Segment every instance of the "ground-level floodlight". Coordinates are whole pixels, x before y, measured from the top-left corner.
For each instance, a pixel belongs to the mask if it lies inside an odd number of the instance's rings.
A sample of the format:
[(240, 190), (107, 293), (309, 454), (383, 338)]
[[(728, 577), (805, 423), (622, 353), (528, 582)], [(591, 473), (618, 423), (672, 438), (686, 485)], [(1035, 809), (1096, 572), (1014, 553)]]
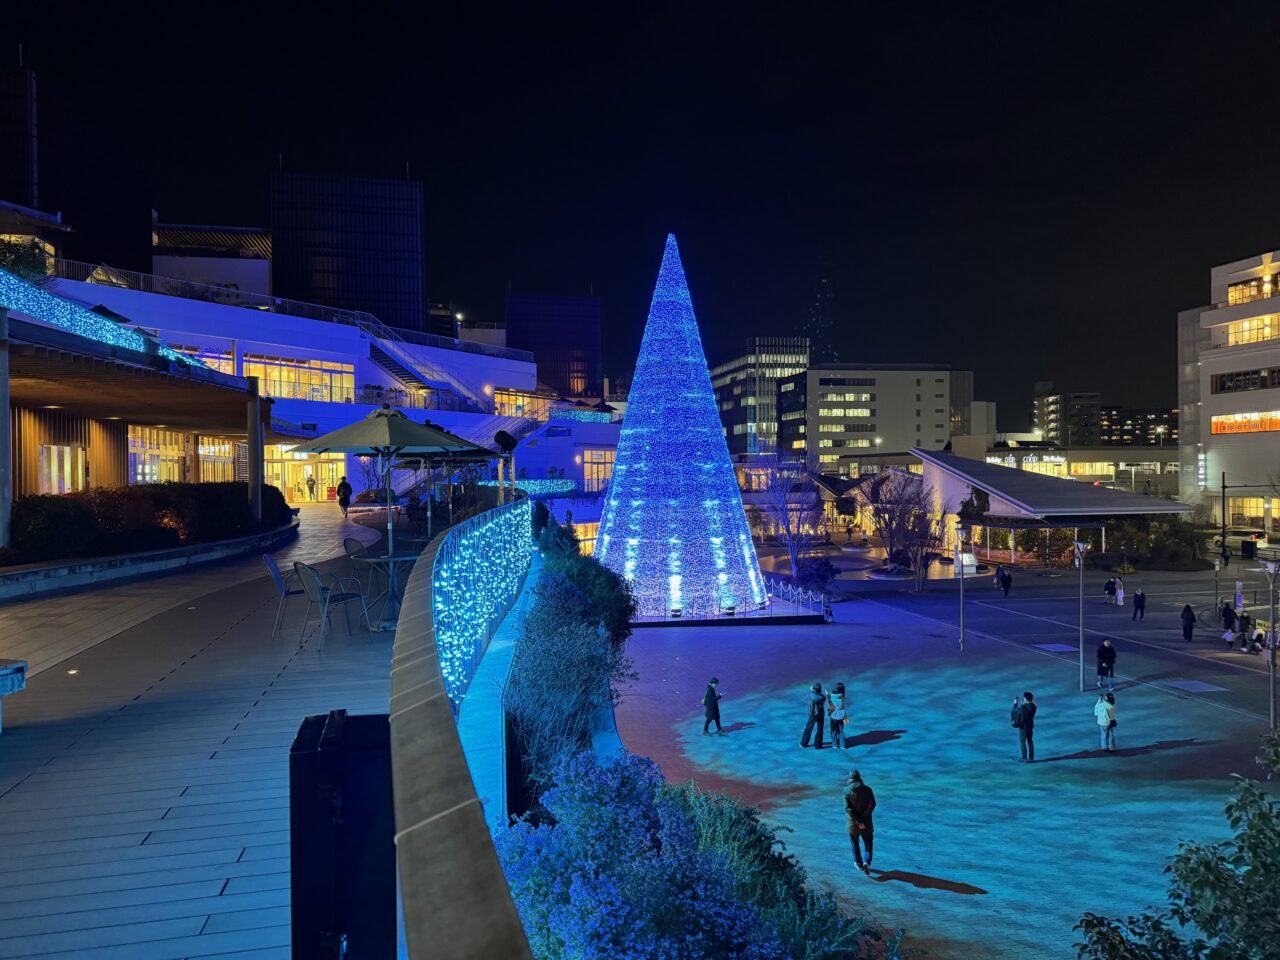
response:
[(1269, 729), (1273, 734), (1277, 732), (1277, 710), (1276, 689), (1277, 653), (1276, 588), (1277, 575), (1280, 574), (1280, 560), (1261, 560), (1262, 567), (1255, 569), (1266, 574), (1269, 582), (1269, 627), (1267, 633)]
[(1075, 558), (1079, 573), (1078, 618), (1079, 625), (1078, 646), (1079, 676), (1079, 688), (1081, 692), (1085, 692), (1085, 637), (1084, 614), (1084, 561), (1089, 546), (1087, 542), (1079, 541), (1073, 541), (1075, 552)]

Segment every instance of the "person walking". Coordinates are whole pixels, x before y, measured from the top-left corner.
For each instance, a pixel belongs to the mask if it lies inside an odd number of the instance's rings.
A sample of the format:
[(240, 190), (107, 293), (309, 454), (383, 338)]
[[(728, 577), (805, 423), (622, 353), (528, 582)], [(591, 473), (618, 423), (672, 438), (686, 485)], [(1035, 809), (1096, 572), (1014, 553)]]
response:
[(1236, 613), (1229, 600), (1224, 600), (1220, 609), (1219, 614), (1222, 624), (1224, 632), (1224, 639), (1226, 634), (1233, 634), (1236, 622)]
[(994, 575), (993, 584), (994, 588), (998, 590), (1002, 590), (1005, 570), (1003, 564), (999, 564)]
[(337, 499), (343, 515), (345, 519), (348, 515), (352, 492), (352, 488), (345, 476), (342, 476), (336, 488)]
[(309, 500), (314, 501), (316, 500), (316, 496), (315, 492), (316, 486), (316, 481), (314, 475), (308, 474), (305, 480)]
[(1007, 570), (1002, 570), (1001, 577), (1001, 587), (1004, 597), (1007, 598), (1010, 591), (1013, 579), (1011, 573)]
[(1032, 692), (1026, 690), (1020, 699), (1015, 696), (1011, 713), (1011, 725), (1018, 730), (1021, 761), (1025, 763), (1034, 763), (1034, 722), (1037, 709)]
[(1141, 588), (1136, 588), (1133, 598), (1133, 614), (1130, 621), (1134, 620), (1145, 621), (1145, 616), (1146, 596)]
[[(846, 823), (856, 867), (870, 877), (873, 852), (873, 814), (876, 804), (874, 793), (863, 781), (859, 771), (855, 769), (849, 773), (843, 795)], [(859, 843), (865, 844), (866, 858), (864, 862)]]
[(1115, 738), (1114, 734), (1115, 722), (1115, 712), (1114, 695), (1100, 691), (1098, 700), (1094, 708), (1095, 721), (1099, 729), (1100, 747), (1103, 751), (1113, 752), (1115, 748)]
[(1119, 608), (1124, 606), (1124, 584), (1122, 578), (1117, 577), (1115, 590), (1116, 604)]
[(1111, 642), (1111, 638), (1106, 638), (1098, 648), (1096, 656), (1097, 664), (1097, 685), (1100, 689), (1105, 682), (1109, 690), (1114, 690), (1114, 670), (1117, 653)]
[(832, 747), (838, 749), (845, 749), (843, 730), (846, 720), (846, 703), (845, 686), (843, 682), (838, 682), (828, 697), (827, 709)]
[(1240, 649), (1242, 652), (1247, 650), (1252, 636), (1253, 629), (1255, 622), (1246, 610), (1242, 610), (1237, 618), (1236, 629), (1240, 644)]
[(811, 688), (807, 699), (808, 711), (808, 717), (800, 744), (802, 748), (807, 748), (812, 734), (816, 731), (815, 749), (821, 750), (823, 746), (823, 732), (826, 702), (826, 696), (820, 683), (814, 683)]
[(1194, 626), (1197, 621), (1194, 611), (1189, 603), (1185, 604), (1180, 614), (1180, 618), (1182, 623), (1182, 630), (1184, 641), (1188, 642), (1192, 641)]
[(715, 676), (709, 680), (702, 702), (704, 706), (704, 723), (703, 736), (710, 736), (709, 726), (714, 721), (717, 735), (724, 736), (725, 734), (721, 727), (719, 704), (722, 695), (718, 693), (717, 688), (720, 681)]
[(1116, 592), (1116, 579), (1111, 576), (1104, 585), (1104, 593), (1107, 598), (1107, 602), (1114, 604)]

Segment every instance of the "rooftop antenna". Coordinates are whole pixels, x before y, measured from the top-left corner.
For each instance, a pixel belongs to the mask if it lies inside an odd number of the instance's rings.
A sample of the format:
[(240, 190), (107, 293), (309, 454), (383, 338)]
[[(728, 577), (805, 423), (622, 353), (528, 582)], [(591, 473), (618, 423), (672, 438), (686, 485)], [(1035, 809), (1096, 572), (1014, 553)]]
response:
[(278, 170), (283, 171), (283, 155), (281, 151), (278, 155)]
[(18, 44), (18, 66), (20, 67), (24, 66), (23, 45), (21, 41)]
[(410, 161), (406, 158), (405, 165), (405, 176), (406, 180), (410, 180)]

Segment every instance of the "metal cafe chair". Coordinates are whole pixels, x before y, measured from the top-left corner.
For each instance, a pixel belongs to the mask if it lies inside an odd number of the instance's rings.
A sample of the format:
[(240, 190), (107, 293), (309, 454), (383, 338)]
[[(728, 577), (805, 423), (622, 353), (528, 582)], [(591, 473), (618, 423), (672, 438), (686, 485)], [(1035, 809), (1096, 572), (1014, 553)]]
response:
[[(296, 561), (294, 565), (308, 603), (299, 637), (300, 645), (305, 635), (312, 609), (318, 604), (320, 608), (320, 619), (322, 627), (321, 644), (327, 638), (329, 627), (329, 616), (332, 606), (341, 606), (345, 615), (349, 636), (352, 630), (347, 604), (359, 601), (366, 627), (372, 630), (362, 583), (356, 578), (323, 577), (332, 581), (329, 585), (322, 583), (322, 575), (309, 565)], [(350, 589), (340, 589), (345, 585), (350, 585)]]
[[(349, 537), (342, 540), (345, 557), (352, 562), (347, 576), (359, 580), (360, 577), (361, 565), (359, 558), (369, 556), (368, 548), (358, 540)], [(367, 588), (367, 593), (372, 594), (374, 590), (374, 579), (376, 572), (376, 566), (368, 565), (369, 576)]]
[(294, 597), (300, 597), (305, 595), (297, 573), (291, 573), (286, 579), (282, 574), (272, 556), (264, 553), (263, 557), (280, 597), (276, 617), (271, 636), (274, 638), (279, 635), (288, 600)]

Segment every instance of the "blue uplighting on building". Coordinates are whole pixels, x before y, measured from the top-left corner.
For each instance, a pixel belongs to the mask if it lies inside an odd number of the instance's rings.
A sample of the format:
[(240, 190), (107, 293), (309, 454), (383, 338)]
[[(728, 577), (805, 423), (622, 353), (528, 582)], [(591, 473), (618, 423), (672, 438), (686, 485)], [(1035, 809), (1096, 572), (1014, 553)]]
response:
[(138, 331), (100, 315), (84, 307), (51, 294), (0, 268), (0, 305), (87, 339), (140, 352), (153, 352), (168, 359), (194, 366), (204, 366), (200, 361), (162, 345)]
[(613, 476), (602, 514), (596, 557), (631, 581), (642, 616), (663, 616), (678, 608), (685, 617), (716, 616), (731, 608), (741, 612), (764, 603), (766, 593), (718, 413), (693, 308), (674, 236), (669, 234), (634, 375), (627, 411), (621, 429)]

